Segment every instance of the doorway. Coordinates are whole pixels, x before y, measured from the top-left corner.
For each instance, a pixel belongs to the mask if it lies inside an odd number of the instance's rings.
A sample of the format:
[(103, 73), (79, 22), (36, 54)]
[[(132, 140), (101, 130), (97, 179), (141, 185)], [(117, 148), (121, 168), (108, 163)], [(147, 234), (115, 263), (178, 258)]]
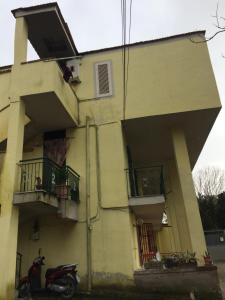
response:
[(142, 265), (150, 260), (155, 257), (157, 249), (156, 244), (156, 239), (155, 232), (151, 223), (144, 223), (142, 224), (137, 226), (137, 232), (139, 249), (140, 265)]

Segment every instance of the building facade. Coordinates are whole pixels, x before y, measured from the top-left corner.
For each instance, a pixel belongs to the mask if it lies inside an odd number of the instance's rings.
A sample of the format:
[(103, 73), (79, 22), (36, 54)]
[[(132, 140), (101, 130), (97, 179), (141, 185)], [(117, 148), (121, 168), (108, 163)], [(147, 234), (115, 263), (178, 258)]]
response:
[[(0, 223), (1, 238), (0, 259), (1, 270), (0, 289), (0, 299), (13, 299), (17, 260), (21, 259), (20, 275), (25, 275), (34, 258), (40, 253), (46, 257), (46, 268), (66, 263), (78, 262), (82, 287), (89, 288), (99, 286), (134, 286), (133, 274), (158, 251), (162, 254), (174, 252), (196, 252), (199, 265), (203, 264), (202, 257), (206, 250), (206, 246), (191, 174), (194, 166), (221, 107), (206, 43), (192, 43), (190, 39), (200, 40), (204, 32), (195, 32), (172, 37), (129, 45), (129, 69), (127, 87), (123, 80), (122, 47), (117, 47), (79, 53), (57, 4), (52, 4), (17, 9), (12, 12), (16, 19), (14, 52), (14, 65), (0, 68), (0, 202), (1, 206)], [(28, 39), (40, 58), (36, 61), (27, 61), (27, 45)], [(73, 78), (65, 74), (72, 65)], [(163, 215), (167, 217), (167, 222), (162, 223)]]

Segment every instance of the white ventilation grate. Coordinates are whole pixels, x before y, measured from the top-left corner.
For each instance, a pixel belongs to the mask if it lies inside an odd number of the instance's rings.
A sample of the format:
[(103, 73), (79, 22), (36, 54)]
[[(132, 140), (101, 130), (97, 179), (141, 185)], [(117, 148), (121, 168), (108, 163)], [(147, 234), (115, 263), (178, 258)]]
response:
[(98, 97), (102, 97), (111, 96), (112, 94), (112, 87), (111, 68), (111, 63), (107, 61), (107, 62), (96, 63), (95, 65), (96, 83), (96, 96)]
[(109, 92), (109, 82), (108, 69), (108, 65), (106, 64), (102, 64), (98, 65), (98, 72), (99, 88), (99, 93), (102, 94), (108, 94)]

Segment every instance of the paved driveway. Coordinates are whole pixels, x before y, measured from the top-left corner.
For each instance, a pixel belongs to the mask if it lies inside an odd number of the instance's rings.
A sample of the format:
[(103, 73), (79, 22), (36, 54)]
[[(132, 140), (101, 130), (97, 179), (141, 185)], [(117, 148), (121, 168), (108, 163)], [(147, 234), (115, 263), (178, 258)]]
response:
[(218, 269), (217, 268), (220, 283), (221, 291), (222, 291), (223, 299), (225, 300), (225, 261), (220, 261), (222, 262), (217, 262), (215, 263)]

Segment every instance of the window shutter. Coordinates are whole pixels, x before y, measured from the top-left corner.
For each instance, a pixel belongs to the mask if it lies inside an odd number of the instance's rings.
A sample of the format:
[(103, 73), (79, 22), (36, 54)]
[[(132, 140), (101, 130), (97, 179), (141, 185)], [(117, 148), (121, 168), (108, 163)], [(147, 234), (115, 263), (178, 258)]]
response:
[(96, 85), (96, 96), (98, 97), (102, 97), (111, 96), (112, 94), (112, 84), (111, 67), (111, 63), (108, 61), (104, 62), (98, 63), (95, 64)]

